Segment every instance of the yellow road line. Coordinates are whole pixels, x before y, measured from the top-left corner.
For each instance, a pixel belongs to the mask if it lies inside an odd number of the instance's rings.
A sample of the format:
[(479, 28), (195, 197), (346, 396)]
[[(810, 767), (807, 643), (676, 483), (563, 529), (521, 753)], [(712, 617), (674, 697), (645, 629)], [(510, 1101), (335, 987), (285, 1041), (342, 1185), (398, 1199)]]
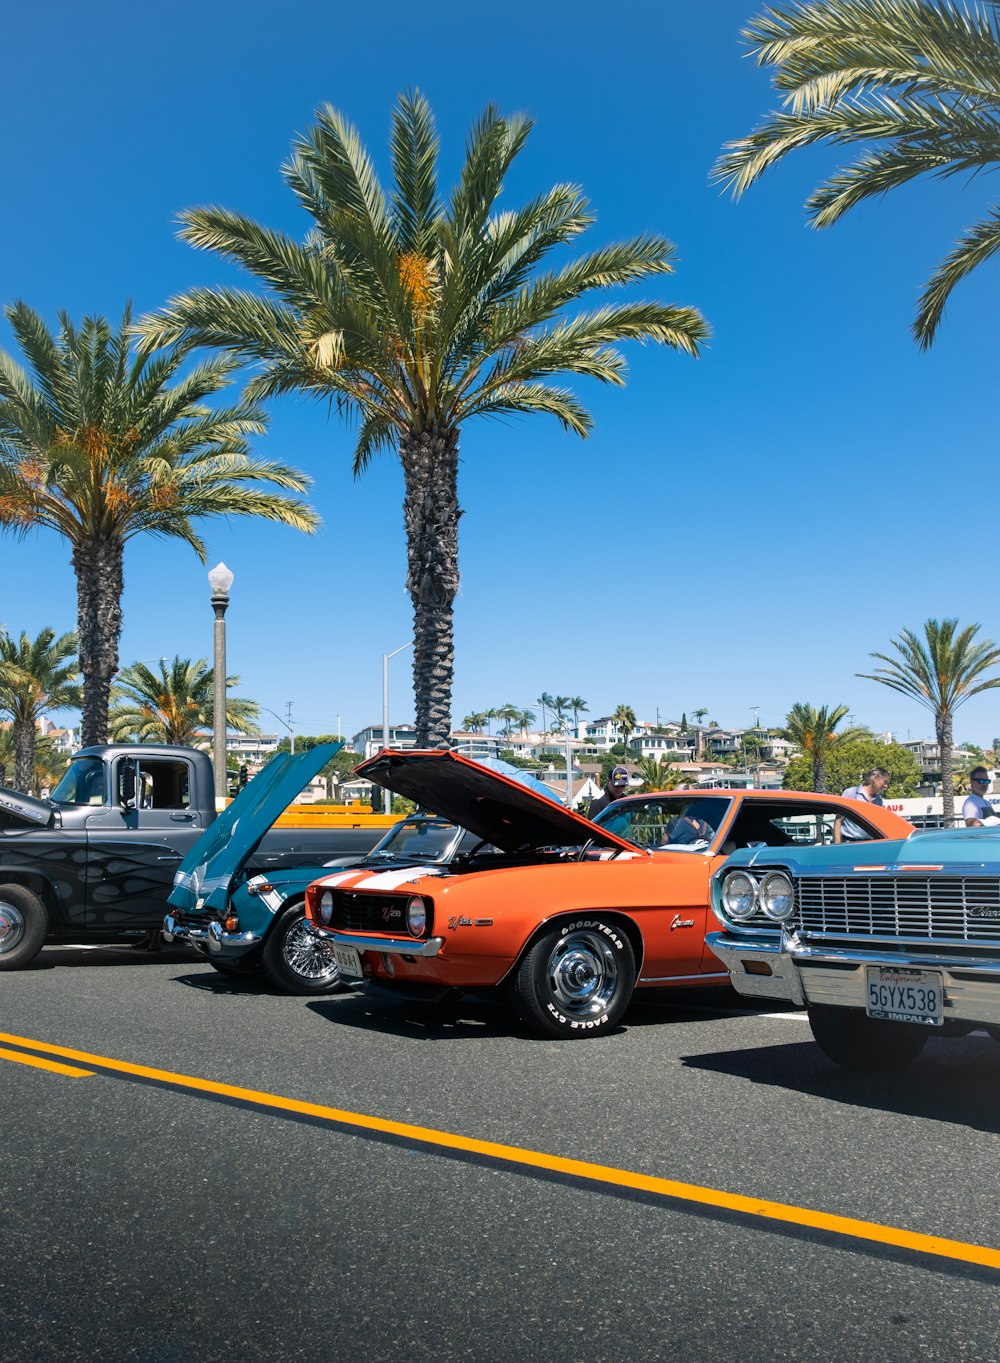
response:
[(45, 1060), (41, 1058), (0, 1048), (0, 1059), (8, 1060), (61, 1074), (70, 1077), (81, 1077), (93, 1075), (93, 1071), (64, 1065), (57, 1062)]
[(434, 1146), (658, 1196), (693, 1203), (975, 1265), (1000, 1269), (1000, 1249), (992, 1248), (695, 1185), (408, 1124), (134, 1064), (0, 1032), (0, 1040), (121, 1073), (251, 1103), (258, 1106), (316, 1118)]

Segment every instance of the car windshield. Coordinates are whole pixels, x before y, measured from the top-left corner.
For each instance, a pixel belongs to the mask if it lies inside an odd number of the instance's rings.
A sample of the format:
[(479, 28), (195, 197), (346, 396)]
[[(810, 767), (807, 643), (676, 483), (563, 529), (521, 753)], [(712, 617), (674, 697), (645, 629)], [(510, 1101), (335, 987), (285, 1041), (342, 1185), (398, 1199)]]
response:
[(655, 795), (644, 799), (630, 799), (610, 804), (596, 816), (594, 822), (646, 850), (705, 851), (729, 812), (730, 800), (721, 796), (683, 796)]
[(75, 805), (102, 805), (105, 801), (105, 783), (104, 764), (100, 759), (89, 757), (80, 757), (70, 761), (66, 772), (52, 793), (51, 798), (54, 802)]
[(397, 825), (372, 849), (370, 856), (374, 858), (412, 862), (432, 862), (441, 860), (450, 854), (454, 847), (456, 840), (463, 830), (456, 824), (440, 820), (415, 819)]

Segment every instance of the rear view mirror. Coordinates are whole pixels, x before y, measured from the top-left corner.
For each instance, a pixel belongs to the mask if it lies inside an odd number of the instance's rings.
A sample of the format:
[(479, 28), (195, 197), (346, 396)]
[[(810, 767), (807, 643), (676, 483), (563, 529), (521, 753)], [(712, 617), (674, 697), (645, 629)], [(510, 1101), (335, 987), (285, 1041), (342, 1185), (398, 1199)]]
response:
[(125, 760), (121, 766), (119, 779), (121, 804), (126, 807), (134, 807), (136, 794), (137, 780), (137, 764), (131, 760)]

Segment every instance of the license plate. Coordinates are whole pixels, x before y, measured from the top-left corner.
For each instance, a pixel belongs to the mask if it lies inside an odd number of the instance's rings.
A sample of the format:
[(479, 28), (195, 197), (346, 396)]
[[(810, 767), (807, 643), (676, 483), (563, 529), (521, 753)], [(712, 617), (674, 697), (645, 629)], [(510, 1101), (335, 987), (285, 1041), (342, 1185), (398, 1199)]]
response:
[(361, 979), (363, 975), (361, 956), (359, 952), (353, 947), (339, 944), (335, 944), (334, 951), (335, 957), (340, 973), (345, 976)]
[(941, 972), (920, 969), (868, 966), (866, 970), (866, 1011), (868, 1016), (879, 1020), (906, 1022), (934, 1026), (942, 1026), (943, 980)]

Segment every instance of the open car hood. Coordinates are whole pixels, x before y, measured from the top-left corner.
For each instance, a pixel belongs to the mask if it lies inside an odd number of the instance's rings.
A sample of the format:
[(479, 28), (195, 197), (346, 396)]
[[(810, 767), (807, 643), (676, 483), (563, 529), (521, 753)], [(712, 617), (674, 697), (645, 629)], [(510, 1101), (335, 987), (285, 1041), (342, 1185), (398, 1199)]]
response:
[(553, 845), (566, 846), (588, 843), (636, 853), (636, 846), (511, 778), (448, 750), (398, 751), (386, 749), (354, 768), (357, 775), (417, 803), (422, 808), (453, 821), (507, 853)]
[(234, 880), (277, 818), (303, 788), (343, 745), (339, 742), (318, 745), (297, 755), (283, 754), (276, 755), (210, 825), (186, 855), (174, 877), (174, 887), (167, 899), (178, 908), (224, 907)]
[(35, 828), (48, 826), (51, 822), (56, 806), (50, 801), (40, 799), (0, 786), (0, 828)]

